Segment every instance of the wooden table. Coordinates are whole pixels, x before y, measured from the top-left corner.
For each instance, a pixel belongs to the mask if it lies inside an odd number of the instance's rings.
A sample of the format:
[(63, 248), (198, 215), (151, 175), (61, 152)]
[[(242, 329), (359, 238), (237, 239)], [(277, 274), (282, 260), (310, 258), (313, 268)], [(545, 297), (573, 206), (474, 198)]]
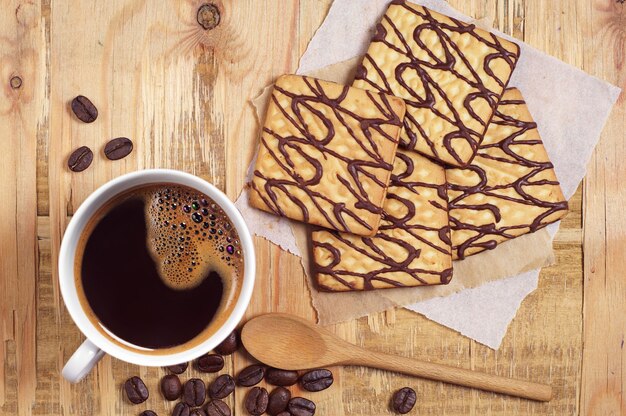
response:
[[(331, 1), (215, 1), (222, 14), (218, 28), (206, 32), (195, 20), (201, 0), (78, 0), (4, 0), (0, 9), (0, 358), (0, 413), (4, 415), (137, 415), (147, 405), (132, 406), (122, 398), (121, 385), (129, 375), (140, 374), (153, 392), (149, 404), (163, 416), (170, 407), (156, 391), (162, 368), (140, 368), (106, 357), (84, 382), (72, 386), (59, 377), (61, 367), (83, 338), (70, 319), (60, 297), (56, 271), (58, 248), (69, 218), (84, 198), (98, 186), (125, 172), (152, 167), (168, 167), (192, 172), (210, 181), (235, 198), (241, 188), (258, 128), (249, 100), (278, 75), (295, 71), (309, 40), (327, 13)], [(450, 415), (611, 415), (626, 414), (626, 350), (623, 346), (626, 310), (626, 243), (625, 189), (626, 167), (626, 95), (622, 94), (590, 163), (587, 178), (570, 203), (571, 210), (555, 240), (557, 265), (542, 271), (539, 288), (524, 301), (499, 351), (493, 351), (407, 310), (389, 311), (332, 327), (338, 335), (369, 348), (553, 384), (556, 395), (550, 403), (542, 404), (359, 368), (336, 369), (333, 388), (313, 395), (320, 415), (386, 415), (391, 391), (408, 384), (419, 393), (415, 414)], [(450, 0), (452, 5), (467, 14), (493, 22), (493, 26), (592, 74), (626, 88), (626, 4), (620, 0)], [(314, 319), (299, 260), (258, 238), (258, 282), (248, 316), (268, 311), (286, 311)], [(101, 113), (94, 124), (81, 124), (68, 112), (68, 102), (78, 93), (93, 98)], [(116, 136), (132, 137), (137, 149), (125, 160), (110, 162), (102, 156), (103, 143)], [(79, 175), (68, 171), (65, 162), (72, 149), (86, 144), (97, 152), (92, 167)], [(249, 361), (241, 353), (228, 360), (227, 370), (236, 371)], [(243, 390), (228, 400), (240, 415)]]

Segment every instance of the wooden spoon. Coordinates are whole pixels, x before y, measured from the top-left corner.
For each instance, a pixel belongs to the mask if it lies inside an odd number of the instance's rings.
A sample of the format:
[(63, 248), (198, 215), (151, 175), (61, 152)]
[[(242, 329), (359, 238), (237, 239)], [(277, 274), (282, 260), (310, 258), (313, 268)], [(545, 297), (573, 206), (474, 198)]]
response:
[(270, 366), (287, 370), (298, 370), (340, 365), (357, 365), (383, 369), (433, 380), (540, 401), (549, 401), (552, 397), (552, 390), (550, 386), (483, 373), (460, 368), (366, 350), (344, 341), (325, 329), (298, 317), (286, 314), (273, 313), (256, 317), (245, 324), (242, 331), (242, 340), (245, 347), (256, 359)]

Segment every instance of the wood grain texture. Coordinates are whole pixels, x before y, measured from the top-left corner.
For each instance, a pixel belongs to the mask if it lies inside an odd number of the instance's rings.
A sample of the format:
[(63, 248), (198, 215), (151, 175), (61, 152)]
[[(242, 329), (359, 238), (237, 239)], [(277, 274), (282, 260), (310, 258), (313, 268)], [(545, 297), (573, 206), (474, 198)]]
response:
[(3, 364), (0, 368), (0, 407), (7, 408), (9, 412), (28, 407), (34, 396), (37, 382), (36, 371), (36, 286), (38, 259), (37, 254), (37, 207), (36, 174), (37, 144), (39, 138), (47, 134), (46, 49), (44, 26), (38, 1), (24, 3), (12, 0), (2, 4), (10, 13), (4, 11), (0, 13), (0, 77), (0, 139), (5, 150), (0, 151), (0, 162), (3, 172), (0, 182), (0, 355)]
[(578, 13), (590, 16), (590, 24), (583, 28), (583, 66), (591, 73), (620, 86), (623, 90), (590, 164), (584, 188), (584, 296), (583, 311), (584, 321), (581, 411), (585, 414), (626, 415), (626, 350), (625, 346), (626, 324), (626, 279), (623, 274), (626, 267), (626, 221), (623, 208), (626, 201), (626, 190), (622, 182), (626, 172), (624, 157), (626, 153), (626, 52), (626, 4), (612, 1), (595, 0), (578, 9)]
[[(170, 413), (172, 406), (161, 398), (156, 385), (164, 370), (134, 366), (106, 357), (83, 383), (71, 385), (60, 378), (60, 368), (83, 339), (64, 308), (57, 284), (56, 259), (62, 234), (73, 211), (95, 187), (122, 173), (148, 167), (169, 167), (189, 171), (213, 182), (234, 199), (241, 188), (259, 129), (249, 100), (279, 75), (295, 71), (300, 56), (327, 12), (331, 0), (215, 1), (222, 11), (222, 23), (207, 33), (194, 22), (201, 0), (111, 0), (107, 1), (33, 0), (6, 0), (0, 8), (0, 165), (3, 169), (0, 192), (0, 415), (136, 415), (148, 405), (131, 406), (123, 397), (121, 386), (126, 377), (137, 374), (145, 379), (151, 392), (150, 406), (162, 416)], [(312, 395), (294, 386), (293, 393), (314, 399), (320, 415), (387, 415), (391, 392), (408, 384), (419, 393), (414, 415), (583, 415), (626, 414), (623, 394), (626, 374), (623, 343), (626, 290), (623, 277), (626, 225), (622, 210), (626, 202), (621, 180), (624, 176), (626, 101), (623, 94), (607, 125), (584, 185), (585, 233), (582, 229), (582, 190), (576, 192), (555, 242), (557, 265), (541, 272), (538, 290), (525, 299), (499, 350), (493, 351), (407, 310), (391, 311), (332, 326), (331, 330), (346, 340), (377, 351), (425, 359), (506, 376), (552, 384), (556, 397), (549, 403), (541, 404), (358, 367), (336, 369), (333, 388)], [(452, 6), (567, 62), (626, 88), (626, 6), (611, 0), (449, 0)], [(314, 319), (299, 259), (257, 237), (258, 279), (248, 318), (267, 311), (288, 312)], [(100, 118), (90, 126), (78, 122), (68, 110), (68, 102), (78, 93), (90, 97), (100, 109)], [(114, 162), (106, 160), (101, 151), (107, 140), (119, 136), (131, 137), (137, 146), (129, 158)], [(65, 165), (69, 153), (80, 145), (89, 145), (95, 152), (94, 164), (84, 173), (70, 174)], [(235, 372), (251, 361), (244, 353), (229, 357), (224, 371)], [(241, 416), (245, 389), (227, 399)], [(14, 74), (23, 80), (19, 90), (9, 87)], [(184, 378), (198, 374), (189, 369)], [(583, 268), (582, 243), (586, 250)]]

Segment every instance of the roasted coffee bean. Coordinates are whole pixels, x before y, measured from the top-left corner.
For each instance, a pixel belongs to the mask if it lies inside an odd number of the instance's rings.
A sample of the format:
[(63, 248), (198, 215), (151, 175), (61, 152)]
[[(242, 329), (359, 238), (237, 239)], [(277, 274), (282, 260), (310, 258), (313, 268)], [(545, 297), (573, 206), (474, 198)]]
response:
[(98, 116), (98, 111), (94, 104), (86, 97), (79, 95), (72, 100), (71, 105), (72, 110), (78, 119), (86, 123), (90, 123), (96, 120)]
[(302, 375), (300, 379), (301, 384), (304, 389), (311, 392), (315, 392), (323, 390), (331, 386), (333, 382), (333, 377), (332, 372), (326, 369), (317, 369), (308, 372)]
[(200, 406), (204, 403), (206, 395), (206, 390), (205, 383), (201, 380), (196, 378), (192, 378), (187, 381), (184, 386), (183, 393), (183, 401), (187, 404), (192, 407), (196, 406)]
[(261, 387), (253, 387), (248, 393), (245, 400), (244, 404), (246, 409), (251, 415), (256, 416), (261, 415), (266, 412), (268, 404), (268, 393), (266, 389)]
[(295, 397), (290, 400), (288, 406), (288, 410), (291, 415), (296, 416), (311, 416), (315, 414), (316, 407), (315, 403), (307, 399), (300, 397)]
[(227, 374), (223, 374), (218, 377), (210, 384), (209, 389), (209, 396), (214, 399), (222, 399), (226, 397), (230, 394), (235, 390), (235, 383), (232, 377)]
[(186, 363), (182, 363), (166, 367), (169, 371), (175, 374), (181, 374), (186, 371), (187, 367), (188, 367), (188, 363), (184, 362)]
[(190, 411), (190, 416), (207, 416), (206, 412), (202, 409), (201, 408), (197, 408)]
[(237, 332), (235, 330), (228, 335), (226, 339), (215, 348), (215, 352), (221, 355), (230, 355), (238, 349), (239, 345), (239, 341)]
[(178, 403), (177, 403), (172, 412), (172, 416), (190, 416), (190, 407), (186, 403), (180, 402)]
[(176, 375), (171, 374), (163, 377), (161, 381), (161, 390), (163, 395), (167, 400), (172, 401), (178, 399), (181, 395), (182, 390), (182, 386), (180, 380)]
[(283, 411), (276, 415), (277, 416), (292, 416), (290, 412), (286, 411)]
[(151, 410), (146, 410), (141, 413), (140, 412), (140, 416), (158, 416), (157, 413)]
[(205, 354), (197, 359), (196, 364), (197, 369), (202, 372), (213, 373), (218, 372), (223, 369), (224, 365), (224, 360), (222, 356), (217, 354)]
[(278, 386), (289, 386), (293, 385), (297, 382), (298, 378), (298, 374), (296, 371), (284, 370), (273, 368), (268, 368), (265, 374), (265, 380), (270, 384)]
[(291, 399), (291, 395), (290, 391), (283, 387), (276, 387), (269, 395), (268, 401), (268, 405), (267, 410), (268, 414), (273, 416), (278, 414), (286, 410), (290, 399)]
[(147, 400), (149, 396), (148, 390), (145, 384), (142, 379), (134, 375), (125, 382), (125, 391), (128, 397), (129, 401), (134, 404), (138, 404), (143, 402)]
[(265, 367), (261, 365), (252, 365), (247, 367), (240, 371), (237, 377), (237, 384), (241, 386), (250, 387), (255, 385), (259, 383), (263, 378), (265, 374)]
[(105, 145), (104, 152), (105, 156), (110, 160), (116, 160), (121, 159), (125, 157), (132, 152), (133, 148), (133, 144), (131, 140), (125, 137), (120, 137), (111, 140)]
[(91, 164), (93, 160), (93, 153), (91, 149), (87, 146), (83, 146), (76, 149), (70, 156), (68, 160), (68, 166), (71, 171), (75, 172), (79, 172), (83, 171), (88, 168)]
[(231, 416), (231, 410), (229, 406), (223, 401), (218, 399), (214, 399), (206, 405), (205, 410), (207, 416)]
[(413, 389), (408, 387), (404, 387), (394, 393), (392, 399), (392, 406), (395, 411), (401, 414), (405, 414), (411, 411), (414, 406), (416, 402), (416, 394)]

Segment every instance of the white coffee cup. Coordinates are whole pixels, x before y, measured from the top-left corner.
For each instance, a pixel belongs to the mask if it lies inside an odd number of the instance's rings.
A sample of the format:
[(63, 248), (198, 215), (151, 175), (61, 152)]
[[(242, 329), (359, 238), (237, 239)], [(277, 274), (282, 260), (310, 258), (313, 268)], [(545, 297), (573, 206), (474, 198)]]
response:
[[(59, 255), (59, 280), (61, 293), (67, 308), (73, 320), (87, 339), (74, 353), (62, 370), (63, 377), (71, 382), (78, 382), (88, 374), (105, 353), (130, 363), (147, 366), (167, 366), (190, 361), (215, 348), (234, 330), (242, 318), (249, 303), (253, 289), (255, 277), (255, 256), (253, 242), (243, 218), (231, 200), (217, 188), (204, 180), (193, 175), (175, 170), (155, 169), (138, 171), (121, 176), (101, 186), (84, 201), (75, 213), (64, 234)], [(75, 267), (75, 257), (78, 244), (84, 229), (92, 217), (105, 203), (124, 191), (143, 185), (160, 183), (171, 183), (190, 187), (208, 196), (220, 206), (227, 215), (238, 232), (244, 261), (244, 274), (241, 289), (230, 314), (216, 331), (201, 342), (195, 344), (184, 350), (176, 349), (172, 354), (149, 354), (135, 348), (125, 348), (104, 335), (88, 317), (80, 302), (76, 286)]]

